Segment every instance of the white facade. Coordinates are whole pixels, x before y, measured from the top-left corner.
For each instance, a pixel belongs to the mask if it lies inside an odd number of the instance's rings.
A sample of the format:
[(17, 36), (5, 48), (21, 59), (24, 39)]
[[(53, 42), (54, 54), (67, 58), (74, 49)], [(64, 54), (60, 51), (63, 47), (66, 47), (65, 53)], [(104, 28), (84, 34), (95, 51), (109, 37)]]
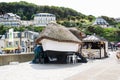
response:
[(42, 44), (44, 51), (50, 50), (55, 51), (64, 51), (67, 52), (65, 51), (72, 52), (77, 52), (79, 48), (79, 44), (78, 43), (66, 42), (60, 42), (52, 40), (44, 39), (40, 42), (42, 42)]
[(120, 22), (120, 18), (115, 18), (116, 23), (117, 22)]
[(6, 33), (5, 36), (4, 42), (5, 42), (3, 47), (6, 48), (4, 47), (9, 47), (13, 46), (16, 47), (21, 46), (22, 53), (23, 52), (32, 52), (33, 50), (34, 45), (34, 41), (35, 37), (36, 37), (40, 34), (39, 33), (31, 31), (25, 31), (23, 32), (13, 32), (14, 38), (13, 37), (13, 42), (9, 42), (9, 33)]
[(35, 26), (45, 26), (52, 21), (55, 22), (56, 22), (56, 16), (54, 14), (46, 13), (40, 13), (36, 14), (34, 18), (34, 22)]
[(21, 24), (20, 19), (21, 19), (18, 15), (11, 13), (8, 13), (0, 15), (0, 24), (7, 26), (20, 26)]
[(21, 24), (23, 26), (27, 26), (34, 25), (34, 21), (30, 20), (32, 21), (23, 21), (22, 19)]
[(0, 39), (0, 49), (1, 51), (3, 47), (4, 48), (5, 47), (5, 43), (4, 39)]

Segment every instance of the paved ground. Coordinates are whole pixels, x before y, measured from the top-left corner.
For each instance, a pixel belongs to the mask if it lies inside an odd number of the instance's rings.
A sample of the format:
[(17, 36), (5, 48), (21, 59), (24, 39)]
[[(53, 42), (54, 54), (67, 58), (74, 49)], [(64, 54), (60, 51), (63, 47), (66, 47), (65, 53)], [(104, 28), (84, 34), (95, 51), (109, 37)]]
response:
[(14, 65), (0, 66), (0, 80), (120, 80), (120, 63), (116, 60), (114, 52), (110, 52), (110, 58), (104, 59), (94, 60), (89, 60), (89, 62), (87, 63), (68, 64), (30, 64), (30, 62), (22, 63)]
[(65, 80), (120, 80), (120, 62), (118, 61), (117, 60), (115, 56), (115, 52), (113, 52), (112, 54), (111, 52), (110, 58), (105, 59), (100, 61), (101, 62), (95, 63), (93, 61), (93, 65), (95, 65), (90, 68), (81, 72), (79, 72), (79, 73), (68, 78)]

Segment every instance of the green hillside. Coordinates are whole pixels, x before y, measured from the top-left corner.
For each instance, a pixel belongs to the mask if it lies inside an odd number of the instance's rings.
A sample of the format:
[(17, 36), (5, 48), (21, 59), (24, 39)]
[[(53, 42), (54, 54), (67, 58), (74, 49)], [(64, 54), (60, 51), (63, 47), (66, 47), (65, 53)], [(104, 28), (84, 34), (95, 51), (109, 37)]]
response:
[(57, 19), (62, 19), (66, 18), (70, 16), (78, 16), (82, 18), (83, 17), (84, 17), (86, 16), (81, 13), (69, 8), (60, 7), (52, 6), (39, 6), (31, 3), (27, 3), (27, 2), (22, 1), (20, 2), (16, 2), (6, 3), (4, 2), (0, 3), (0, 11), (4, 13), (8, 13), (11, 12), (16, 14), (22, 17), (20, 18), (23, 20), (29, 20), (33, 18), (34, 14), (39, 13), (51, 13), (56, 15), (57, 17)]

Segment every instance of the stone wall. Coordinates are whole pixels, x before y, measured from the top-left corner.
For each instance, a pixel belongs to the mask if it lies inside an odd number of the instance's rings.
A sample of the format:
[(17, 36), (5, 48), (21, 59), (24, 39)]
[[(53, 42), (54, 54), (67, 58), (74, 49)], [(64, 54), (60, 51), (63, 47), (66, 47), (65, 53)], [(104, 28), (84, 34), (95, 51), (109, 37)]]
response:
[(23, 62), (32, 61), (33, 57), (34, 59), (34, 54), (32, 53), (25, 53), (23, 54), (4, 54), (0, 55), (0, 66), (5, 65), (7, 65), (11, 62), (19, 62), (19, 63)]

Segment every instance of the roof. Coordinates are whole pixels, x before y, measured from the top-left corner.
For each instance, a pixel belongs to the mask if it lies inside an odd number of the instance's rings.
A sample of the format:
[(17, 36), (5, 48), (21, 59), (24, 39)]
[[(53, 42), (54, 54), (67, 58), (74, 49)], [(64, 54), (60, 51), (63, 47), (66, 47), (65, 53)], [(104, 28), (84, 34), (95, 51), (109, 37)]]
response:
[(2, 39), (5, 39), (5, 35), (0, 35), (1, 40)]
[(48, 15), (55, 16), (54, 14), (48, 13), (38, 13), (34, 15), (37, 15), (35, 16), (46, 15), (44, 16)]
[(103, 41), (107, 41), (107, 40), (103, 38), (96, 35), (90, 35), (92, 36), (88, 36), (82, 40), (84, 41), (82, 42), (98, 42)]
[(39, 35), (39, 33), (38, 32), (30, 31), (25, 31), (31, 33), (35, 35)]
[(83, 38), (86, 36), (85, 34), (76, 28), (68, 28), (70, 32), (72, 32), (77, 38), (81, 40)]
[(107, 21), (100, 17), (98, 17), (93, 24), (94, 25), (109, 25)]
[(18, 18), (19, 18), (21, 17), (16, 14), (10, 13), (5, 13), (8, 15), (12, 17), (14, 17), (14, 16)]
[(15, 14), (11, 13), (6, 13), (11, 16), (15, 16)]
[(57, 41), (62, 42), (70, 42), (81, 43), (81, 41), (75, 36), (66, 28), (63, 26), (56, 23), (52, 23), (54, 22), (50, 23), (46, 26), (46, 27), (41, 33), (37, 39), (36, 38), (36, 43), (40, 43), (38, 42), (41, 41), (43, 39), (48, 39)]

